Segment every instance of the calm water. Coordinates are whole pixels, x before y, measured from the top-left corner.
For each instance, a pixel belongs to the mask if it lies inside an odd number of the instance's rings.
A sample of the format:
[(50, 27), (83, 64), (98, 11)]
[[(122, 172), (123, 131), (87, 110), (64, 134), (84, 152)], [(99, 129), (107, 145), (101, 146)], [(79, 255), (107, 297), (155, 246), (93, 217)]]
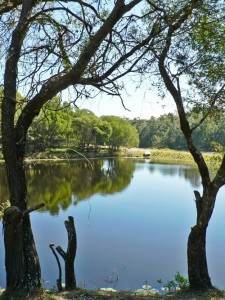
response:
[[(187, 238), (191, 227), (195, 222), (196, 217), (193, 190), (197, 189), (201, 191), (200, 180), (197, 169), (189, 166), (154, 164), (147, 161), (137, 161), (128, 159), (118, 160), (93, 160), (91, 165), (83, 160), (72, 164), (44, 165), (33, 165), (28, 167), (27, 172), (29, 199), (30, 206), (43, 201), (47, 204), (44, 210), (32, 213), (31, 218), (33, 229), (42, 268), (42, 276), (46, 287), (51, 287), (55, 284), (58, 274), (57, 266), (53, 255), (49, 248), (50, 243), (62, 246), (66, 251), (67, 245), (67, 234), (63, 223), (70, 215), (74, 217), (77, 231), (78, 245), (75, 267), (78, 284), (87, 288), (114, 287), (125, 290), (139, 288), (146, 282), (154, 287), (159, 288), (157, 279), (161, 278), (165, 281), (170, 280), (177, 271), (187, 277), (186, 254)], [(213, 283), (220, 288), (225, 288), (225, 193), (223, 189), (219, 194), (214, 214), (208, 230), (207, 246), (209, 270)], [(0, 248), (0, 286), (5, 286), (4, 257), (3, 239), (1, 239)], [(0, 193), (2, 202), (7, 199), (7, 193), (4, 172), (0, 169), (1, 188)]]

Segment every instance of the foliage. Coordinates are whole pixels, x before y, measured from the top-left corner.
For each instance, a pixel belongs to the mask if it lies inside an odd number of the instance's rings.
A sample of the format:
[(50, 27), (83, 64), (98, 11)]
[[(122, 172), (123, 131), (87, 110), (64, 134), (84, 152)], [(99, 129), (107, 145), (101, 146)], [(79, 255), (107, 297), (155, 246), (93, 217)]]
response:
[(9, 200), (5, 200), (7, 201), (5, 202), (0, 203), (0, 219), (4, 218), (3, 217), (4, 211), (8, 206), (9, 208), (10, 204)]
[(106, 116), (101, 118), (97, 117), (94, 113), (86, 109), (78, 109), (74, 111), (70, 105), (65, 102), (62, 105), (59, 98), (55, 97), (54, 99), (46, 104), (41, 111), (38, 116), (34, 121), (29, 131), (27, 147), (30, 153), (43, 151), (48, 148), (73, 147), (77, 147), (82, 150), (88, 150), (90, 146), (95, 148), (96, 151), (100, 145), (109, 145), (113, 148), (118, 148), (122, 146), (128, 147), (137, 146), (139, 142), (137, 131), (128, 121), (118, 117), (110, 117)]
[[(106, 116), (99, 118), (90, 110), (82, 109), (76, 111), (66, 102), (62, 103), (56, 96), (53, 100), (47, 103), (34, 122), (29, 131), (27, 148), (30, 153), (43, 151), (48, 148), (68, 147), (69, 146), (74, 147), (78, 146), (81, 149), (88, 149), (91, 144), (97, 150), (100, 145), (108, 145), (117, 149), (117, 145), (128, 147), (137, 146), (140, 139), (140, 148), (155, 148), (162, 149), (167, 148), (177, 150), (187, 150), (187, 146), (181, 130), (180, 129), (179, 119), (177, 115), (171, 113), (163, 115), (157, 118), (152, 116), (149, 120), (136, 119), (130, 120), (124, 120), (118, 117)], [(203, 151), (213, 151), (222, 153), (225, 146), (225, 130), (224, 126), (225, 120), (225, 113), (222, 111), (211, 116), (193, 132), (193, 138), (197, 146)], [(202, 117), (202, 113), (189, 112), (189, 121), (192, 127), (196, 126)], [(128, 126), (127, 121), (133, 126)]]
[(140, 147), (146, 148), (150, 147), (157, 148), (167, 148), (179, 150), (186, 150), (186, 144), (180, 130), (178, 116), (171, 114), (163, 115), (158, 118), (152, 117), (148, 120), (144, 120), (136, 119), (130, 121), (132, 125), (136, 127), (139, 133), (140, 143)]
[[(148, 120), (144, 120), (138, 119), (130, 120), (130, 123), (137, 128), (139, 134), (140, 142), (140, 147), (146, 148), (151, 147), (160, 149), (161, 148), (167, 148), (177, 150), (187, 150), (187, 145), (181, 130), (180, 129), (180, 124), (179, 119), (177, 115), (169, 113), (161, 116), (157, 118), (152, 117)], [(201, 151), (216, 151), (222, 152), (222, 150), (225, 145), (225, 130), (224, 126), (225, 118), (225, 114), (222, 110), (215, 115), (208, 117), (207, 121), (198, 126), (193, 133), (193, 138), (195, 143)], [(189, 120), (191, 127), (195, 127), (198, 124), (202, 117), (202, 113), (189, 112)]]
[(105, 145), (108, 141), (108, 140), (111, 135), (112, 131), (112, 129), (109, 123), (101, 120), (101, 119), (97, 117), (94, 113), (89, 110), (85, 109), (80, 109), (75, 112), (73, 120), (73, 125), (74, 135), (76, 140), (76, 144), (77, 144), (79, 148), (84, 150), (86, 148), (88, 149), (90, 145), (94, 145), (96, 150), (97, 149), (99, 145)]
[[(189, 286), (189, 282), (187, 278), (183, 277), (178, 271), (174, 276), (174, 279), (172, 280), (167, 281), (167, 282), (162, 288), (163, 291), (167, 291), (170, 292), (186, 288)], [(161, 284), (163, 281), (162, 279), (158, 279), (157, 282)]]
[(56, 148), (62, 146), (68, 146), (68, 142), (72, 135), (72, 118), (74, 113), (70, 105), (66, 102), (62, 103), (58, 97), (55, 97), (45, 105), (38, 115), (35, 119), (28, 133), (28, 138), (27, 149), (32, 152), (36, 152), (43, 151), (47, 148)]
[(119, 117), (113, 116), (104, 116), (100, 119), (109, 123), (112, 129), (112, 133), (110, 137), (109, 138), (108, 144), (111, 149), (117, 149), (121, 146), (128, 147), (135, 147), (139, 145), (139, 139), (137, 130), (126, 120)]

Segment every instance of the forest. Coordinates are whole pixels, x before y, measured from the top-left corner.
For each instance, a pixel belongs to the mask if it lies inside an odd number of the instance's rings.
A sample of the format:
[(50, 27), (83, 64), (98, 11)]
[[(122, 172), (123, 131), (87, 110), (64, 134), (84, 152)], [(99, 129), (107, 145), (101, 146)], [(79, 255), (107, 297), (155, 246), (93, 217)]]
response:
[(85, 109), (79, 109), (75, 110), (67, 103), (60, 104), (60, 100), (56, 98), (48, 103), (40, 113), (38, 117), (34, 121), (28, 133), (27, 149), (30, 153), (43, 151), (48, 148), (76, 148), (82, 151), (91, 149), (97, 151), (100, 146), (108, 146), (112, 151), (122, 146), (127, 147), (137, 147), (139, 144), (139, 138), (137, 129), (133, 126), (128, 121), (116, 116), (103, 116), (99, 118), (92, 111)]
[[(99, 151), (100, 146), (108, 146), (112, 151), (122, 147), (156, 148), (161, 149), (166, 148), (176, 150), (188, 150), (187, 144), (180, 128), (179, 116), (173, 112), (156, 117), (151, 116), (149, 119), (127, 119), (115, 116), (103, 116), (99, 117), (89, 110), (85, 109), (79, 109), (72, 104), (66, 101), (62, 102), (60, 98), (55, 97), (43, 107), (39, 114), (34, 120), (28, 132), (27, 141), (27, 150), (29, 154), (41, 152), (47, 149), (64, 148), (78, 149), (82, 151), (91, 150)], [(201, 151), (206, 151), (223, 152), (223, 145), (225, 145), (225, 130), (224, 126), (225, 120), (225, 115), (222, 110), (215, 113), (199, 126), (196, 129), (193, 133), (193, 139)], [(188, 114), (189, 121), (192, 127), (199, 123), (202, 117), (202, 113), (193, 111)], [(18, 99), (20, 103), (19, 113), (24, 104), (24, 98), (18, 93)]]
[[(171, 113), (162, 115), (159, 117), (151, 117), (147, 120), (141, 119), (124, 119), (120, 117), (112, 116), (107, 116), (97, 117), (92, 111), (85, 109), (74, 109), (73, 105), (66, 102), (62, 103), (57, 97), (46, 104), (39, 115), (34, 121), (28, 133), (27, 149), (29, 153), (44, 151), (49, 148), (75, 148), (82, 151), (90, 149), (98, 151), (100, 146), (107, 146), (113, 150), (122, 147), (159, 148), (157, 149), (167, 148), (175, 150), (188, 150), (185, 139), (180, 128), (179, 117), (175, 114)], [(224, 126), (225, 120), (225, 115), (222, 110), (211, 117), (194, 131), (193, 136), (194, 141), (201, 151), (209, 151), (222, 152), (225, 141), (225, 130)], [(198, 124), (202, 117), (200, 113), (190, 112), (189, 117), (189, 121), (192, 127)]]
[[(134, 119), (129, 121), (138, 131), (140, 142), (139, 147), (144, 148), (152, 147), (155, 148), (167, 148), (177, 150), (188, 150), (187, 145), (181, 130), (180, 127), (179, 117), (175, 114), (170, 113), (168, 114), (164, 114), (157, 118), (152, 116), (149, 120)], [(194, 131), (193, 136), (195, 143), (201, 151), (208, 151), (223, 152), (223, 146), (221, 146), (225, 144), (225, 130), (224, 126), (225, 120), (225, 116), (223, 112), (220, 112), (208, 119), (208, 121), (202, 124)], [(189, 116), (189, 122), (193, 128), (198, 123), (201, 118), (201, 114), (192, 112)]]

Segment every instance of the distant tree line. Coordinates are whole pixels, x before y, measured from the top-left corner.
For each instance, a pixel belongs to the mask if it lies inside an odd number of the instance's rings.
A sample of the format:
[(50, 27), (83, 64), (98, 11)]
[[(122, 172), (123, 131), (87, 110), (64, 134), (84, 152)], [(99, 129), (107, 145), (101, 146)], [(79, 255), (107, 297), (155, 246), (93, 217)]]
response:
[[(28, 147), (30, 151), (43, 151), (48, 148), (75, 147), (84, 150), (94, 149), (98, 150), (99, 146), (107, 146), (113, 150), (117, 149), (122, 146), (125, 147), (156, 148), (167, 148), (177, 150), (187, 150), (186, 142), (180, 129), (179, 119), (177, 115), (171, 113), (162, 115), (157, 118), (152, 116), (149, 120), (137, 118), (130, 120), (114, 116), (107, 116), (97, 117), (92, 111), (85, 109), (75, 109), (66, 102), (62, 103), (59, 98), (55, 97), (52, 101), (48, 102), (35, 119), (28, 133)], [(193, 133), (193, 137), (200, 150), (205, 151), (222, 151), (225, 144), (225, 115), (223, 111), (220, 111), (196, 128)], [(190, 112), (188, 118), (193, 129), (202, 117), (200, 113), (196, 112)]]
[[(115, 116), (103, 116), (99, 118), (92, 111), (85, 109), (74, 109), (74, 106), (66, 102), (62, 102), (57, 96), (46, 104), (35, 119), (28, 133), (27, 141), (27, 147), (29, 152), (40, 152), (50, 148), (74, 147), (83, 150), (87, 150), (91, 149), (98, 150), (100, 146), (107, 146), (113, 150), (123, 147), (158, 148), (167, 148), (177, 150), (187, 150), (186, 142), (180, 128), (179, 117), (175, 114), (170, 113), (148, 119), (142, 119), (136, 118), (131, 120), (122, 118)], [(222, 111), (216, 113), (200, 126), (193, 131), (193, 137), (196, 144), (201, 151), (223, 151), (223, 145), (225, 145), (225, 113)], [(190, 123), (193, 129), (202, 117), (199, 112), (189, 112), (189, 119)], [(19, 93), (18, 95), (18, 105), (17, 112), (21, 111), (26, 101)], [(0, 90), (0, 97), (3, 91)]]
[(43, 151), (48, 148), (75, 147), (83, 150), (87, 150), (91, 149), (98, 150), (99, 146), (107, 146), (113, 150), (117, 149), (122, 146), (127, 147), (139, 147), (139, 137), (137, 129), (126, 120), (115, 116), (103, 116), (99, 118), (92, 111), (85, 109), (76, 109), (75, 111), (73, 106), (66, 102), (62, 103), (59, 98), (55, 97), (54, 99), (46, 104), (34, 121), (28, 133), (27, 147), (30, 152), (38, 151), (37, 152)]
[[(157, 118), (152, 116), (149, 120), (135, 119), (129, 121), (138, 130), (140, 142), (140, 147), (143, 148), (153, 147), (154, 148), (168, 148), (176, 150), (187, 150), (187, 146), (184, 138), (182, 133), (180, 129), (179, 119), (176, 114), (168, 113), (170, 114), (164, 114)], [(195, 129), (193, 133), (193, 137), (196, 144), (200, 150), (205, 151), (222, 151), (225, 144), (225, 114), (221, 111), (212, 117)], [(198, 123), (202, 116), (198, 113), (193, 112), (189, 114), (189, 121), (193, 129)]]

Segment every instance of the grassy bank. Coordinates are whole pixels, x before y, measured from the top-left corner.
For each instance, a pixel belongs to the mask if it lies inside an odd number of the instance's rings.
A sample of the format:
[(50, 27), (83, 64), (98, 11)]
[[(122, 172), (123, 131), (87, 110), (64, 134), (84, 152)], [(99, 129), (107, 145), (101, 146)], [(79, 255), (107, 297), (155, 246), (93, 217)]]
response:
[[(166, 149), (150, 149), (130, 148), (132, 149), (122, 150), (122, 151), (127, 154), (127, 157), (143, 157), (145, 151), (150, 151), (151, 153), (150, 159), (155, 162), (155, 161), (166, 162), (183, 163), (188, 164), (195, 165), (195, 163), (192, 156), (191, 155), (188, 151), (181, 151)], [(214, 165), (219, 163), (220, 162), (222, 157), (221, 154), (215, 153), (203, 152), (203, 156), (205, 159), (207, 164), (210, 165)]]
[[(151, 154), (150, 157), (151, 161), (154, 162), (182, 164), (195, 165), (195, 163), (191, 155), (188, 151), (179, 151), (167, 149), (154, 149), (132, 148), (121, 148), (118, 150), (111, 152), (107, 147), (103, 147), (98, 151), (89, 151), (81, 152), (78, 150), (69, 148), (61, 149), (48, 149), (42, 152), (38, 152), (30, 154), (26, 156), (26, 161), (38, 160), (42, 161), (53, 160), (67, 160), (91, 158), (98, 158), (117, 157), (140, 158), (144, 158), (144, 153), (149, 150)], [(221, 161), (221, 154), (215, 153), (202, 153), (205, 159), (207, 164), (211, 167), (217, 167)], [(0, 163), (4, 163), (2, 154), (0, 152)]]
[[(33, 160), (66, 160), (88, 158), (118, 157), (139, 158), (143, 158), (146, 151), (150, 151), (151, 155), (150, 156), (151, 161), (154, 162), (182, 164), (195, 165), (195, 163), (191, 155), (188, 151), (179, 151), (167, 149), (156, 149), (126, 148), (122, 148), (116, 151), (111, 151), (107, 148), (101, 148), (98, 152), (90, 151), (80, 152), (74, 149), (47, 149), (46, 151), (38, 153), (34, 153), (26, 157), (26, 161)], [(209, 167), (217, 167), (221, 159), (221, 155), (216, 153), (202, 153)]]

